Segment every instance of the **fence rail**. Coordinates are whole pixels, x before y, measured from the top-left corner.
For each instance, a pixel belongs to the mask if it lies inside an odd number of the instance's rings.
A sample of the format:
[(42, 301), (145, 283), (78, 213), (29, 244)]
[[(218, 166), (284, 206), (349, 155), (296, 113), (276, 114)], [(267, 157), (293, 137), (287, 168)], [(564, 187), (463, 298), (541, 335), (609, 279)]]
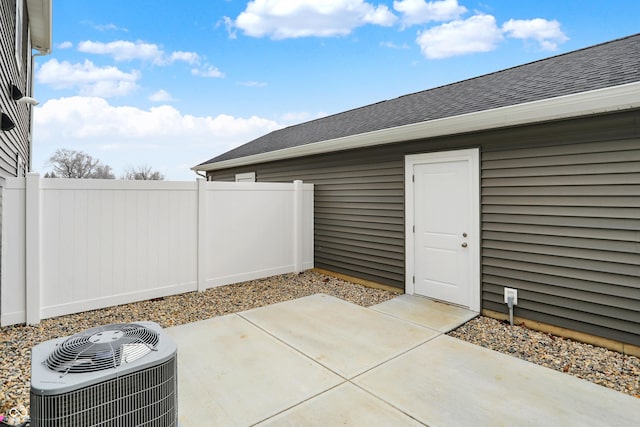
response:
[(266, 183), (181, 182), (98, 180), (43, 179), (36, 174), (30, 174), (25, 178), (8, 178), (2, 190), (2, 251), (0, 261), (0, 324), (35, 323), (46, 318), (196, 290), (313, 268), (313, 185), (296, 181), (292, 184)]

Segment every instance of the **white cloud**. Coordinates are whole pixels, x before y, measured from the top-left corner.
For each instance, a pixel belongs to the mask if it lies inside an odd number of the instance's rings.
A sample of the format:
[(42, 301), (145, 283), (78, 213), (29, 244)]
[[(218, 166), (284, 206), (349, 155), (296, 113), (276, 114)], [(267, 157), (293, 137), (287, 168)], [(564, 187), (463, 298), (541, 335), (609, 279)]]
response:
[(402, 22), (404, 27), (430, 22), (444, 22), (460, 18), (461, 15), (468, 11), (464, 6), (459, 5), (457, 0), (450, 0), (434, 1), (428, 2), (424, 0), (401, 0), (392, 2), (394, 9), (402, 14)]
[(516, 20), (512, 19), (503, 24), (502, 28), (508, 37), (523, 39), (532, 39), (538, 42), (541, 48), (545, 50), (553, 50), (557, 49), (558, 44), (567, 41), (568, 37), (562, 32), (560, 23), (556, 20), (549, 21), (541, 18), (527, 20)]
[[(279, 39), (303, 37), (324, 37), (348, 35), (354, 28), (368, 24), (391, 26), (398, 18), (384, 5), (375, 6), (363, 0), (334, 0), (320, 2), (316, 0), (253, 0), (247, 4), (246, 8), (236, 19), (233, 25), (243, 31), (247, 36), (260, 37), (268, 36), (274, 39)], [(229, 32), (233, 34), (229, 29), (229, 19), (225, 21)]]
[(169, 60), (171, 62), (181, 61), (192, 65), (200, 62), (200, 57), (197, 53), (193, 52), (180, 51), (176, 51), (171, 53)]
[(206, 66), (206, 67), (198, 69), (192, 69), (191, 72), (193, 75), (202, 77), (221, 78), (225, 77), (225, 74), (218, 69), (217, 67), (211, 66)]
[(380, 5), (374, 8), (372, 5), (363, 2), (362, 4), (364, 5), (363, 9), (369, 9), (365, 15), (362, 21), (365, 24), (371, 24), (383, 26), (391, 26), (396, 22), (397, 18), (388, 8), (386, 5)]
[(84, 140), (89, 143), (95, 140), (99, 145), (107, 141), (111, 143), (129, 141), (145, 142), (160, 141), (180, 143), (193, 138), (212, 143), (217, 140), (232, 144), (239, 140), (245, 142), (250, 138), (277, 129), (280, 125), (274, 121), (258, 117), (238, 118), (223, 114), (213, 117), (209, 116), (201, 117), (183, 114), (173, 106), (160, 106), (145, 110), (129, 106), (112, 106), (106, 99), (95, 97), (69, 97), (49, 100), (36, 110), (35, 122), (39, 127), (39, 137), (50, 142), (55, 142), (69, 138), (76, 140)]
[(267, 85), (267, 83), (265, 82), (253, 81), (247, 81), (243, 82), (239, 82), (238, 84), (242, 86), (251, 87), (266, 87)]
[(92, 26), (96, 29), (100, 31), (117, 31), (128, 32), (128, 28), (120, 27), (112, 23), (108, 23), (110, 24), (99, 24)]
[(149, 100), (153, 101), (154, 102), (167, 102), (174, 101), (173, 97), (166, 91), (163, 89), (161, 89), (149, 96)]
[[(34, 149), (34, 168), (42, 173), (47, 170), (46, 159), (58, 148), (67, 148), (85, 151), (112, 167), (118, 174), (135, 159), (163, 172), (170, 179), (195, 179), (195, 174), (187, 169), (229, 149), (284, 126), (275, 121), (255, 116), (244, 118), (222, 114), (215, 116), (195, 116), (182, 113), (174, 107), (165, 105), (146, 110), (128, 106), (113, 106), (105, 99), (94, 97), (71, 97), (49, 100), (35, 110), (34, 123), (37, 139)], [(183, 165), (177, 173), (176, 165)]]
[(502, 39), (502, 31), (497, 27), (495, 18), (490, 15), (476, 15), (464, 20), (457, 20), (434, 27), (428, 29), (418, 33), (417, 42), (426, 57), (432, 59), (443, 58), (472, 53), (490, 51), (495, 49), (497, 45)]
[(136, 59), (143, 60), (148, 60), (153, 62), (162, 61), (163, 53), (157, 45), (148, 43), (138, 42), (133, 43), (129, 41), (120, 40), (107, 43), (99, 42), (89, 41), (81, 41), (78, 45), (78, 50), (81, 52), (96, 54), (104, 54), (112, 56), (117, 61), (128, 61)]
[(111, 31), (115, 31), (128, 32), (128, 28), (120, 27), (112, 23), (104, 24), (96, 24), (92, 21), (88, 20), (83, 20), (82, 19), (81, 24), (88, 26), (96, 30), (103, 32)]
[(65, 41), (56, 45), (56, 48), (61, 49), (67, 49), (73, 47), (73, 43), (69, 41)]
[(96, 54), (110, 55), (117, 61), (125, 61), (138, 60), (149, 61), (157, 65), (169, 65), (179, 60), (191, 64), (199, 63), (200, 58), (198, 54), (194, 52), (175, 51), (170, 54), (165, 53), (157, 44), (149, 43), (138, 41), (134, 42), (122, 40), (113, 41), (108, 43), (89, 41), (83, 41), (78, 44), (78, 49), (80, 52)]
[(397, 44), (392, 42), (380, 42), (380, 46), (389, 48), (394, 49), (408, 49), (410, 48), (408, 44), (404, 43), (400, 45)]
[(107, 97), (127, 95), (137, 88), (137, 82), (140, 78), (140, 73), (135, 70), (129, 73), (123, 71), (113, 66), (98, 67), (87, 59), (82, 63), (72, 63), (65, 61), (59, 62), (55, 59), (51, 59), (38, 68), (36, 75), (38, 83), (47, 84), (56, 89), (74, 88), (78, 89), (81, 95)]
[(218, 27), (222, 25), (224, 26), (227, 32), (230, 39), (235, 39), (237, 38), (237, 34), (234, 25), (234, 21), (230, 17), (224, 16), (221, 20), (217, 22), (216, 27)]

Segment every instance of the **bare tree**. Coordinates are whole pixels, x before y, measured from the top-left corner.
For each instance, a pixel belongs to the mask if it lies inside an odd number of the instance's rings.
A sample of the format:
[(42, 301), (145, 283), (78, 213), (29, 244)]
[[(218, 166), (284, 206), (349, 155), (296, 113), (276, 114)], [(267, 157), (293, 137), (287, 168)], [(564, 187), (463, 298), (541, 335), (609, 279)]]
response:
[(92, 174), (91, 178), (104, 179), (115, 179), (115, 176), (110, 166), (100, 164), (95, 167), (95, 171)]
[(130, 167), (125, 169), (125, 173), (122, 179), (131, 180), (164, 180), (164, 175), (157, 171), (152, 170), (151, 166), (145, 165), (141, 165), (136, 167)]
[(116, 179), (110, 166), (101, 164), (99, 160), (94, 158), (86, 153), (80, 151), (64, 149), (59, 149), (50, 157), (49, 162), (51, 163), (53, 170), (50, 174), (45, 175), (45, 177), (75, 178), (82, 179), (87, 178), (106, 179)]

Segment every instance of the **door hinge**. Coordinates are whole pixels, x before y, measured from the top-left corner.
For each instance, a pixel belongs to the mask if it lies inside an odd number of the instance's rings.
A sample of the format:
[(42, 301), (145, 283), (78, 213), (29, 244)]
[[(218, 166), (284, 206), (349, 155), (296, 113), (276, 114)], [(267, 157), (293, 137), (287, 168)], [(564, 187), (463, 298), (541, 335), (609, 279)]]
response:
[(413, 233), (415, 233), (415, 225), (413, 225)]
[(412, 182), (415, 182), (415, 175), (412, 175)]
[(412, 280), (415, 285), (415, 276), (413, 276)]

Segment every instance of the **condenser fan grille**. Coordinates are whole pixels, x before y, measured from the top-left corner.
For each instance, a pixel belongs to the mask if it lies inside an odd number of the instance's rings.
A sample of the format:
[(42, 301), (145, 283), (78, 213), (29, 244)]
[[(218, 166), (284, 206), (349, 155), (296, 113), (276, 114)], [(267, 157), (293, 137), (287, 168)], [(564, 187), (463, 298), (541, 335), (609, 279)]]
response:
[(58, 345), (43, 363), (50, 369), (64, 374), (94, 372), (118, 367), (123, 364), (130, 363), (143, 357), (156, 349), (159, 339), (158, 333), (146, 327), (136, 324), (112, 324), (89, 329), (68, 338)]

